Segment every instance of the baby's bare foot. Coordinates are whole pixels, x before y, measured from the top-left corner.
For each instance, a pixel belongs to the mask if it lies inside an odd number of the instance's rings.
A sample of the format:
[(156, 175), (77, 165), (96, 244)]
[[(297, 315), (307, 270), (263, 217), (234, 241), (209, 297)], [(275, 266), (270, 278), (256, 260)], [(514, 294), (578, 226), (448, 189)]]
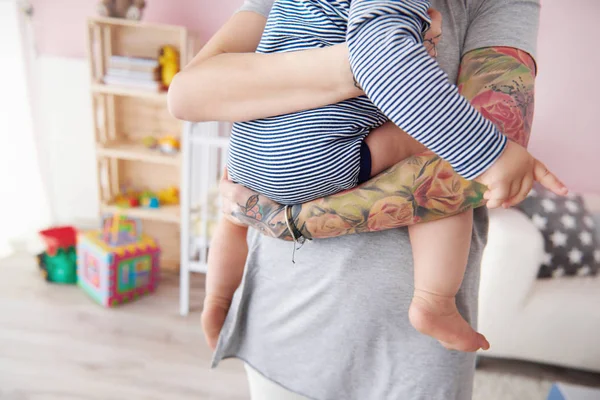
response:
[(204, 305), (202, 315), (202, 326), (206, 341), (210, 348), (213, 350), (215, 349), (218, 341), (219, 335), (223, 325), (231, 303), (231, 299), (226, 298), (214, 295), (207, 294), (204, 301)]
[(414, 296), (409, 311), (409, 319), (414, 328), (420, 332), (436, 339), (445, 347), (451, 350), (457, 350), (467, 352), (473, 352), (481, 349), (485, 350), (489, 349), (489, 344), (485, 337), (474, 330), (461, 316), (456, 306), (454, 297), (445, 297), (433, 294), (425, 291), (415, 290)]

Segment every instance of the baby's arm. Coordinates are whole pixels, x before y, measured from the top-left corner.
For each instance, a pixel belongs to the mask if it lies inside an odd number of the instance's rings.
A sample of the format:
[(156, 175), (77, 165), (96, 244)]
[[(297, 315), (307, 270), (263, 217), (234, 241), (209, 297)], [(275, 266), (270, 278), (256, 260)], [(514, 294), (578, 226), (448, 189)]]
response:
[(425, 146), (450, 163), (456, 172), (467, 179), (475, 179), (488, 186), (488, 206), (492, 207), (513, 205), (524, 199), (535, 179), (557, 194), (566, 194), (567, 189), (543, 164), (534, 158), (522, 147), (506, 139), (491, 122), (486, 119), (462, 96), (423, 46), (422, 35), (429, 23), (427, 12), (431, 3), (427, 0), (354, 0), (350, 6), (347, 39), (350, 56), (350, 65), (358, 83), (373, 102), (393, 122)]
[(447, 77), (422, 44), (422, 34), (429, 24), (428, 9), (431, 3), (426, 0), (355, 0), (351, 3), (347, 37), (351, 67), (358, 83), (373, 102), (397, 125), (421, 143), (451, 164), (455, 171), (467, 179), (477, 179), (490, 189), (488, 196), (490, 206), (511, 205), (523, 199), (535, 179), (558, 194), (566, 194), (566, 188), (544, 165), (534, 158), (522, 147), (507, 140), (493, 124), (482, 116), (458, 91), (457, 87), (449, 82)]
[(429, 25), (430, 19), (427, 13), (431, 2), (423, 0), (390, 1), (386, 0), (354, 0), (351, 5), (347, 36), (351, 67), (358, 83), (372, 101), (390, 120), (443, 159), (449, 162), (458, 173), (467, 179), (473, 179), (482, 173), (500, 156), (506, 145), (506, 137), (499, 132), (494, 125), (475, 110), (450, 82), (435, 60), (429, 56), (423, 44), (423, 33)]

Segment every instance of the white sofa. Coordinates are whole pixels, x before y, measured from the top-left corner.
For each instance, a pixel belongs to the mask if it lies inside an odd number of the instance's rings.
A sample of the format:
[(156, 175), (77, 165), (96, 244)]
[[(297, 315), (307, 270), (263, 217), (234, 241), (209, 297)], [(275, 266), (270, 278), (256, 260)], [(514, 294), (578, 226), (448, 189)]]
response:
[[(518, 359), (600, 372), (600, 277), (568, 277), (538, 280), (536, 276), (544, 254), (544, 247), (542, 235), (526, 215), (516, 210), (493, 210), (490, 214), (489, 240), (482, 261), (478, 328), (487, 337), (491, 344), (490, 351), (480, 352), (482, 356)], [(588, 209), (600, 212), (600, 196), (584, 196)]]

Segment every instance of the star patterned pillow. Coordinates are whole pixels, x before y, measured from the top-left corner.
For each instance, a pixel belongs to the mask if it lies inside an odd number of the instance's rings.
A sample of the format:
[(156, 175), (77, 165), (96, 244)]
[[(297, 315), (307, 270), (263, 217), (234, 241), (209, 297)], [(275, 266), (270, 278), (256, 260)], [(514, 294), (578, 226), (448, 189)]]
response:
[(579, 276), (596, 275), (600, 267), (600, 246), (596, 231), (596, 223), (593, 217), (586, 209), (582, 197), (571, 194), (566, 197), (560, 197), (545, 189), (537, 185), (530, 193), (527, 199), (517, 207), (531, 218), (532, 222), (542, 233), (544, 237), (545, 251), (543, 263), (540, 268), (537, 278), (548, 278), (565, 276)]

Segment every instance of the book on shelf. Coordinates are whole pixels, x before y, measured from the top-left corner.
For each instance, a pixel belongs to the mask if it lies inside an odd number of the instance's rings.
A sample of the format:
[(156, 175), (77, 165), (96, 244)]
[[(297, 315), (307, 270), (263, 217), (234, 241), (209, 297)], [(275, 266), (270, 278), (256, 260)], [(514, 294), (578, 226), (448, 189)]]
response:
[(159, 81), (160, 79), (159, 70), (157, 69), (150, 71), (139, 71), (135, 70), (123, 69), (110, 67), (105, 75), (109, 76), (121, 78), (128, 78), (138, 80), (142, 80)]
[(110, 57), (109, 62), (108, 68), (111, 69), (127, 70), (132, 71), (147, 72), (151, 72), (155, 71), (159, 69), (159, 63), (157, 59), (152, 58), (148, 58), (130, 57), (114, 55)]
[(149, 58), (130, 57), (114, 55), (110, 57), (107, 73), (103, 79), (105, 84), (146, 90), (158, 92), (163, 89), (160, 81), (159, 66), (158, 60)]

